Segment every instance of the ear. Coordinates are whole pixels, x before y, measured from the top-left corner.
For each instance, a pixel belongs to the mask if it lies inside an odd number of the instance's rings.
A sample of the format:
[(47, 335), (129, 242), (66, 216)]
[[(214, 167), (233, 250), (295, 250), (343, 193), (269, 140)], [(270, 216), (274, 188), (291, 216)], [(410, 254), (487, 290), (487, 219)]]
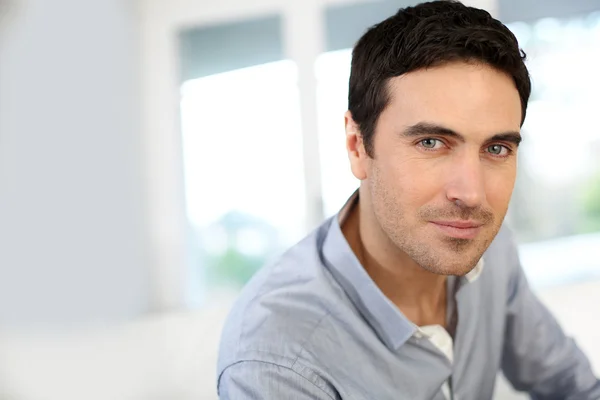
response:
[(365, 150), (363, 139), (358, 125), (354, 120), (349, 110), (345, 114), (346, 147), (353, 175), (359, 180), (363, 180), (367, 178), (367, 170), (368, 156)]

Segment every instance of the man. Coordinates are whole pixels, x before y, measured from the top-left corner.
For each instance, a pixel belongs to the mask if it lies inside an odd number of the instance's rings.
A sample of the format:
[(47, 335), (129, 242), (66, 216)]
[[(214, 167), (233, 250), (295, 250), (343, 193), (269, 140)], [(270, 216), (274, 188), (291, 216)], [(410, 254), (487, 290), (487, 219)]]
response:
[(500, 368), (516, 389), (529, 392), (535, 399), (600, 399), (600, 385), (585, 357), (528, 287), (510, 232), (502, 226), (515, 181), (520, 133), (530, 93), (530, 80), (514, 35), (486, 12), (451, 1), (437, 1), (406, 8), (367, 31), (354, 47), (349, 92), (349, 110), (346, 115), (346, 145), (353, 174), (361, 181), (360, 188), (338, 214), (258, 274), (244, 290), (224, 328), (218, 370), (218, 388), (221, 399), (352, 399), (356, 400), (415, 399), (447, 399), (474, 400), (492, 399), (496, 377)]

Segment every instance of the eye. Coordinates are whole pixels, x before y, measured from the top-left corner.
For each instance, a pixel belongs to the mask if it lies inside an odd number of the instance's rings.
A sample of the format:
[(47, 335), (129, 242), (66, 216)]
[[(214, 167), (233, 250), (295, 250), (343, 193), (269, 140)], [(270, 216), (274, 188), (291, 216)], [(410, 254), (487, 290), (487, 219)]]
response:
[(502, 157), (506, 156), (510, 153), (510, 149), (509, 149), (505, 146), (498, 144), (493, 144), (495, 145), (490, 145), (487, 149), (488, 153), (493, 154), (491, 155)]
[(427, 138), (422, 140), (418, 143), (424, 148), (429, 149), (434, 149), (439, 148), (441, 144), (442, 144), (440, 140), (431, 138)]

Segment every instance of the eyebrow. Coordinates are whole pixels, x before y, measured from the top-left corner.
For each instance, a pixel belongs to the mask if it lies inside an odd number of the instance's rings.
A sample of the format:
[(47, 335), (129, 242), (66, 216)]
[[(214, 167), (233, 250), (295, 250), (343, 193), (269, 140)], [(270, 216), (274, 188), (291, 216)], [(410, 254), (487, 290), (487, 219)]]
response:
[[(440, 125), (424, 122), (420, 122), (405, 129), (402, 135), (406, 137), (414, 137), (430, 135), (439, 136), (451, 137), (462, 142), (466, 141), (465, 137), (459, 133), (449, 128)], [(489, 142), (500, 141), (510, 142), (518, 146), (523, 141), (521, 134), (517, 131), (509, 131), (496, 134), (486, 140)]]

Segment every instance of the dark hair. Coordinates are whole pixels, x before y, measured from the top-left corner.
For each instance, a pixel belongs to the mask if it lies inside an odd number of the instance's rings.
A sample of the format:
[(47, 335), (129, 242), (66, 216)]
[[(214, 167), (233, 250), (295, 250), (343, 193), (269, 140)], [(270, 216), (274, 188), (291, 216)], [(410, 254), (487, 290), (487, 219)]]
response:
[(466, 6), (454, 0), (442, 0), (422, 3), (413, 7), (402, 8), (393, 16), (371, 27), (359, 40), (353, 50), (349, 85), (348, 108), (359, 127), (368, 154), (373, 158), (373, 136), (379, 117), (389, 102), (387, 83), (389, 79), (415, 70), (436, 66), (455, 61), (482, 62), (506, 73), (513, 78), (521, 99), (522, 111), (522, 124), (525, 118), (527, 105), (531, 90), (531, 84), (528, 71), (524, 63), (525, 54), (519, 47), (516, 38), (508, 28), (484, 10)]

